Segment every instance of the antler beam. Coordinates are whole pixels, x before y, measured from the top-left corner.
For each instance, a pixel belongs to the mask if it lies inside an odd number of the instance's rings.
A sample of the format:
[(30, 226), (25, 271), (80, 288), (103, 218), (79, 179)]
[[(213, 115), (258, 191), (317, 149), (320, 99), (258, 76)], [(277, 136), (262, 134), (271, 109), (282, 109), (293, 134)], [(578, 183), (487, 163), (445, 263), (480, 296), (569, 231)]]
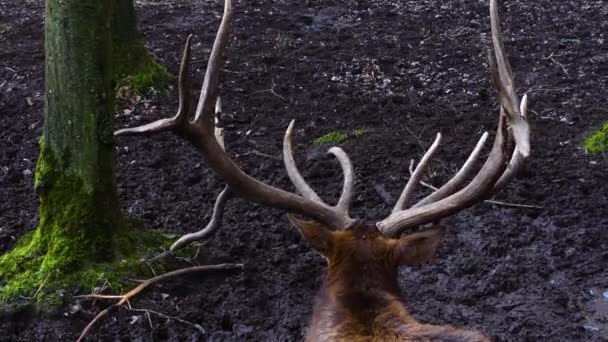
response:
[[(349, 226), (354, 220), (350, 218), (344, 208), (351, 196), (347, 193), (343, 195), (340, 201), (341, 205), (336, 207), (329, 206), (320, 200), (312, 190), (304, 193), (304, 197), (265, 184), (251, 177), (245, 173), (233, 162), (214, 137), (213, 111), (218, 95), (219, 78), (223, 62), (223, 53), (226, 47), (232, 12), (231, 0), (226, 0), (223, 17), (210, 56), (198, 103), (192, 121), (188, 121), (190, 110), (189, 102), (190, 94), (188, 85), (189, 81), (190, 46), (191, 36), (187, 39), (181, 66), (179, 80), (179, 109), (174, 117), (160, 120), (143, 126), (119, 130), (114, 135), (132, 135), (156, 133), (162, 131), (171, 130), (192, 144), (202, 155), (210, 168), (216, 172), (227, 184), (234, 194), (247, 200), (271, 207), (281, 209), (315, 219), (334, 229), (341, 229)], [(345, 170), (349, 170), (342, 156), (338, 158)], [(344, 179), (352, 179), (352, 166), (350, 176), (346, 175)], [(295, 184), (299, 190), (303, 189), (303, 184)], [(352, 190), (352, 186), (345, 186), (345, 190)]]
[[(413, 188), (412, 182), (419, 182), (419, 169), (425, 165), (423, 158), (390, 216), (375, 225), (387, 236), (398, 236), (407, 228), (435, 221), (450, 215), (470, 206), (502, 188), (521, 166), (530, 153), (530, 129), (526, 118), (527, 102), (527, 95), (521, 102), (515, 92), (512, 72), (504, 48), (499, 22), (496, 0), (491, 0), (490, 4), (492, 40), (494, 49), (494, 57), (489, 57), (491, 76), (501, 105), (499, 118), (499, 122), (493, 147), (487, 160), (480, 171), (465, 188), (458, 190), (470, 173), (474, 162), (477, 158), (487, 137), (485, 133), (462, 168), (455, 177), (434, 193), (409, 209), (405, 209), (410, 198), (409, 189)], [(431, 155), (436, 147), (434, 143), (425, 156)], [(509, 157), (511, 161), (507, 164)]]

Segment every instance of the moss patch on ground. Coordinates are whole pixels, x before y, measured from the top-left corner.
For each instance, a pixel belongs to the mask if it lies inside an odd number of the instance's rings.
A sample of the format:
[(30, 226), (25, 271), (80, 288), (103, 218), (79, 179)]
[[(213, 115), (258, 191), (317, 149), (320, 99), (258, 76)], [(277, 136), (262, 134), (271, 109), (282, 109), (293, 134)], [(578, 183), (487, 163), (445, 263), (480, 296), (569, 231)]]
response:
[(315, 144), (321, 145), (326, 144), (339, 144), (347, 140), (352, 137), (357, 138), (367, 133), (366, 129), (356, 129), (351, 132), (341, 130), (330, 132), (324, 135), (319, 137), (314, 140)]
[(606, 122), (601, 129), (596, 132), (590, 136), (585, 140), (583, 145), (586, 151), (592, 153), (597, 154), (605, 152), (608, 145), (608, 122)]
[(113, 47), (113, 64), (116, 83), (116, 90), (125, 87), (141, 94), (149, 93), (152, 88), (157, 90), (166, 85), (171, 78), (171, 75), (164, 66), (152, 59), (141, 41), (135, 41), (128, 44), (115, 43)]
[(126, 87), (139, 93), (148, 93), (153, 89), (157, 90), (165, 85), (172, 77), (165, 67), (150, 58), (150, 59), (134, 72), (127, 74), (122, 74), (118, 79), (116, 89)]
[(360, 137), (366, 134), (367, 132), (367, 130), (362, 128), (358, 128), (360, 129), (356, 129), (353, 131), (353, 135), (356, 137)]
[(12, 27), (10, 25), (2, 23), (1, 25), (0, 23), (0, 34), (5, 34), (9, 33), (12, 29)]

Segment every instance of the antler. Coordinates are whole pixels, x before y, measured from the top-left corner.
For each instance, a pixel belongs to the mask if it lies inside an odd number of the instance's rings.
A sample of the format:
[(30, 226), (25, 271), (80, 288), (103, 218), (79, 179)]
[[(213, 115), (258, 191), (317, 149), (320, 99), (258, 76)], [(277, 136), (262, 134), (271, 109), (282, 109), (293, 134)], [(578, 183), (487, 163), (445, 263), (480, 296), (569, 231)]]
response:
[[(333, 229), (348, 228), (355, 220), (349, 216), (349, 209), (352, 198), (354, 175), (351, 161), (342, 149), (334, 147), (327, 152), (338, 158), (344, 173), (343, 193), (335, 206), (327, 205), (306, 182), (298, 170), (292, 153), (293, 120), (285, 132), (283, 153), (286, 170), (300, 196), (260, 182), (243, 172), (228, 156), (214, 135), (213, 104), (218, 103), (218, 83), (232, 12), (231, 0), (226, 0), (222, 21), (211, 53), (194, 118), (190, 121), (190, 102), (189, 71), (191, 35), (187, 39), (179, 74), (179, 107), (175, 116), (138, 127), (119, 130), (115, 135), (127, 135), (153, 133), (171, 130), (192, 144), (203, 156), (209, 165), (227, 184), (225, 191), (218, 197), (211, 222), (203, 231), (185, 236), (176, 246), (212, 233), (219, 227), (224, 203), (230, 192), (247, 200), (314, 219)], [(530, 153), (529, 126), (526, 120), (527, 95), (520, 101), (515, 92), (512, 71), (505, 54), (499, 23), (496, 0), (490, 0), (490, 15), (494, 56), (489, 59), (492, 78), (501, 105), (498, 125), (492, 149), (486, 161), (478, 173), (466, 187), (461, 188), (472, 175), (474, 165), (488, 137), (488, 133), (484, 133), (460, 171), (441, 188), (411, 207), (414, 192), (424, 170), (438, 146), (441, 138), (440, 134), (417, 166), (389, 217), (375, 224), (386, 236), (396, 236), (409, 227), (438, 220), (470, 206), (502, 188), (518, 170)]]
[(521, 102), (515, 92), (512, 72), (504, 51), (496, 0), (490, 0), (490, 15), (494, 57), (489, 56), (492, 79), (501, 105), (498, 127), (492, 149), (483, 167), (467, 186), (459, 190), (471, 173), (473, 164), (487, 139), (487, 133), (483, 134), (477, 145), (459, 172), (446, 184), (411, 208), (407, 209), (415, 187), (419, 182), (421, 173), (438, 145), (440, 135), (422, 159), (410, 179), (391, 215), (382, 221), (377, 222), (377, 226), (386, 236), (397, 236), (407, 228), (441, 219), (472, 205), (502, 188), (521, 166), (530, 153), (530, 129), (526, 119), (527, 99), (525, 94)]
[[(345, 228), (355, 221), (348, 216), (348, 207), (352, 193), (352, 167), (345, 154), (330, 150), (337, 157), (345, 171), (345, 184), (344, 191), (337, 206), (332, 207), (324, 203), (304, 181), (301, 176), (293, 178), (293, 170), (299, 175), (292, 156), (290, 164), (286, 159), (288, 171), (296, 187), (304, 196), (300, 196), (263, 183), (247, 175), (234, 163), (220, 145), (214, 136), (213, 108), (218, 96), (219, 75), (223, 64), (223, 52), (226, 46), (232, 13), (231, 0), (226, 0), (223, 17), (212, 49), (194, 118), (190, 122), (187, 116), (191, 114), (189, 103), (190, 96), (188, 71), (190, 59), (190, 47), (191, 35), (187, 39), (179, 74), (179, 109), (174, 117), (160, 120), (138, 127), (119, 130), (114, 135), (130, 135), (155, 133), (168, 130), (173, 131), (193, 145), (202, 155), (210, 168), (216, 172), (226, 183), (232, 193), (244, 199), (270, 207), (281, 209), (315, 219), (331, 228)], [(291, 137), (292, 123), (286, 134), (286, 153), (291, 155)]]
[[(299, 193), (303, 195), (307, 199), (325, 204), (303, 178), (300, 173), (295, 163), (292, 150), (292, 137), (295, 120), (292, 120), (289, 125), (284, 137), (283, 150), (283, 154), (286, 170), (290, 179)], [(344, 175), (344, 182), (342, 194), (337, 204), (332, 207), (342, 217), (345, 222), (351, 222), (355, 221), (349, 215), (349, 210), (353, 192), (354, 174), (352, 163), (346, 153), (340, 147), (333, 147), (328, 150), (328, 153), (334, 155), (338, 160), (342, 167)], [(342, 230), (348, 226), (343, 226)]]

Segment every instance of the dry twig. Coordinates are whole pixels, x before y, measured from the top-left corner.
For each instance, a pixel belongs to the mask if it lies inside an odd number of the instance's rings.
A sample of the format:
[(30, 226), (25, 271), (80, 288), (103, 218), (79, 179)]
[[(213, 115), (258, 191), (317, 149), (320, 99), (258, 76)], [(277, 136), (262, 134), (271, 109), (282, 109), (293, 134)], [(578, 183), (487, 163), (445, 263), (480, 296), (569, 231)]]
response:
[(279, 98), (283, 100), (285, 100), (285, 98), (277, 93), (276, 93), (275, 89), (277, 86), (273, 79), (272, 81), (272, 87), (268, 89), (265, 89), (253, 92), (252, 94), (255, 94), (264, 92), (268, 92)]
[(570, 76), (568, 71), (564, 65), (555, 59), (554, 53), (552, 53), (548, 56), (543, 58), (545, 60), (549, 60), (560, 67), (566, 76)]
[[(524, 204), (511, 203), (493, 200), (484, 200), (485, 203), (497, 205), (501, 206), (518, 208), (533, 209), (545, 209), (541, 206)], [(421, 185), (430, 189), (434, 191), (438, 191), (438, 188), (430, 184), (423, 181), (419, 181)]]
[(150, 314), (154, 314), (162, 317), (168, 320), (174, 320), (193, 327), (203, 334), (205, 333), (205, 329), (200, 325), (186, 320), (181, 319), (177, 317), (167, 315), (160, 312), (155, 311), (147, 309), (140, 309), (130, 308), (127, 310), (137, 312), (144, 312), (147, 316), (149, 323), (153, 329)]
[(94, 294), (75, 297), (78, 298), (112, 299), (119, 299), (118, 301), (102, 311), (96, 316), (91, 321), (83, 330), (77, 340), (77, 342), (83, 341), (84, 337), (88, 334), (95, 324), (98, 321), (105, 316), (111, 311), (115, 310), (121, 307), (125, 304), (129, 304), (129, 300), (141, 292), (148, 286), (171, 277), (190, 273), (206, 271), (243, 269), (244, 265), (242, 264), (219, 264), (217, 265), (210, 265), (190, 267), (166, 273), (146, 280), (130, 291), (123, 295), (100, 295)]
[(237, 156), (237, 158), (243, 156), (253, 155), (257, 156), (271, 159), (279, 161), (283, 161), (283, 159), (281, 157), (264, 153), (261, 152), (257, 150), (251, 150), (251, 151), (243, 153)]

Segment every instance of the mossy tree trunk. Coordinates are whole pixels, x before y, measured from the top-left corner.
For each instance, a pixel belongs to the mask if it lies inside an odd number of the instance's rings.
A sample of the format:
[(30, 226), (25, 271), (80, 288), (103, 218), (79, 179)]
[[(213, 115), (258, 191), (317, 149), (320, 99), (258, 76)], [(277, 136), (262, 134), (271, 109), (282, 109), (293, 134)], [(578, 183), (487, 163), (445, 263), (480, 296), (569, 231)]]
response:
[(36, 231), (23, 239), (14, 250), (0, 259), (0, 299), (8, 299), (20, 295), (28, 295), (28, 291), (50, 284), (91, 264), (109, 261), (117, 257), (117, 238), (125, 233), (126, 228), (119, 208), (115, 177), (115, 148), (113, 142), (112, 40), (110, 21), (113, 0), (47, 0), (45, 17), (46, 53), (46, 105), (44, 131), (40, 144), (40, 153), (36, 170), (35, 187), (40, 199), (39, 214), (39, 225)]
[(168, 79), (169, 75), (164, 67), (153, 60), (147, 51), (137, 29), (137, 19), (133, 0), (112, 0), (114, 8), (112, 18), (113, 62), (115, 70), (114, 73), (118, 87), (127, 86), (137, 91), (144, 91), (148, 88), (162, 83)]
[(113, 14), (112, 18), (113, 32), (113, 38), (115, 42), (131, 43), (139, 40), (140, 38), (137, 29), (137, 19), (133, 0), (113, 0)]
[(86, 260), (112, 259), (112, 238), (122, 226), (115, 179), (115, 147), (113, 141), (112, 51), (111, 32), (109, 23), (113, 0), (47, 0), (46, 15), (46, 106), (44, 130), (37, 170), (35, 187), (40, 197), (40, 228), (42, 236), (54, 236), (63, 235), (80, 247), (76, 249)]

